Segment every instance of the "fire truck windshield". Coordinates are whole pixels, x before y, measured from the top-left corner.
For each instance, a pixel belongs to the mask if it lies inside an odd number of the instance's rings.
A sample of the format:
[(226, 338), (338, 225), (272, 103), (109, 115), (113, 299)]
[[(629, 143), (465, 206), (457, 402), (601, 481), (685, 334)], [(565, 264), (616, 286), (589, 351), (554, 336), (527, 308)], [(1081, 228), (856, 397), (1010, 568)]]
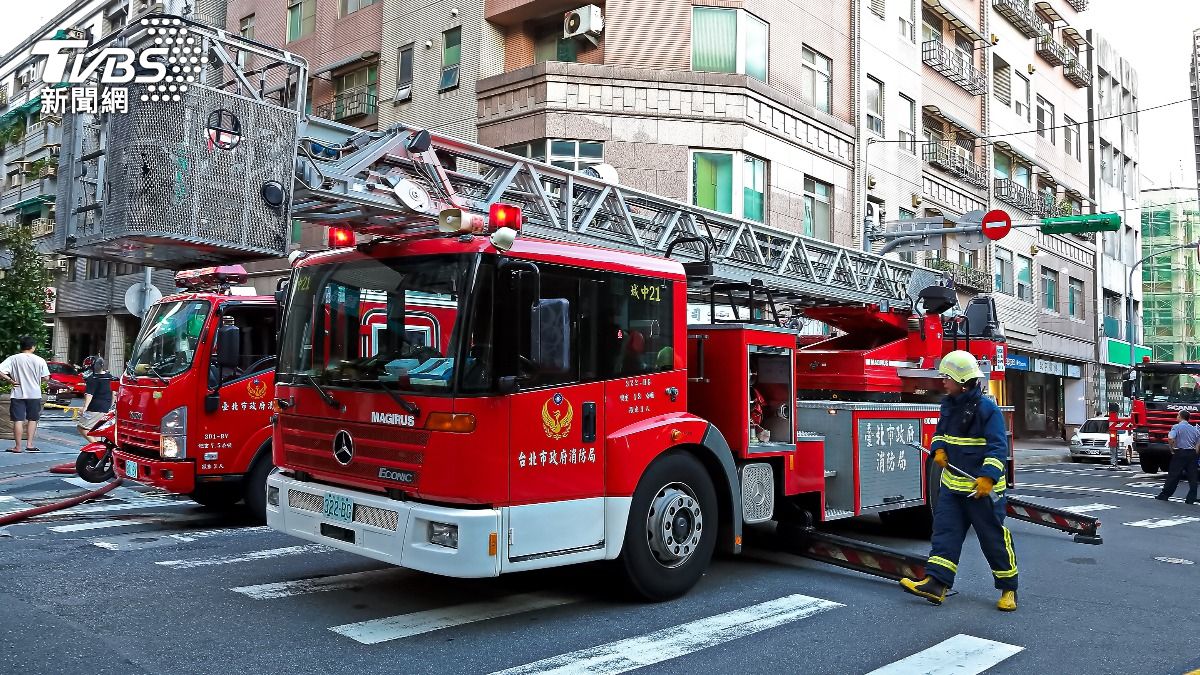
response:
[(1181, 403), (1200, 403), (1200, 372), (1192, 373), (1141, 372), (1138, 379), (1138, 395), (1148, 402)]
[(202, 300), (190, 300), (157, 304), (150, 309), (146, 316), (126, 366), (126, 373), (131, 375), (167, 378), (182, 374), (191, 366), (210, 310), (210, 303)]
[(464, 347), (458, 331), (471, 331), (470, 321), (458, 321), (465, 314), (470, 285), (477, 280), (478, 254), (375, 258), (302, 267), (295, 276), (284, 325), (277, 378), (284, 383), (304, 384), (311, 377), (323, 386), (431, 393), (453, 392), (459, 363), (468, 363), (468, 370), (488, 370), (476, 355), (463, 356)]

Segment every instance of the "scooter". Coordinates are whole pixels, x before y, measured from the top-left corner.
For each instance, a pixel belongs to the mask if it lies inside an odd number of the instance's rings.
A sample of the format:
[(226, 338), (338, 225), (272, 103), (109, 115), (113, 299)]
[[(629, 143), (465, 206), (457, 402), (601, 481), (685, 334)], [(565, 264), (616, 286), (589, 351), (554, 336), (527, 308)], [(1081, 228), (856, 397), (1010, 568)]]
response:
[(88, 443), (82, 449), (76, 461), (76, 472), (84, 480), (91, 483), (102, 483), (113, 479), (115, 475), (112, 454), (116, 444), (115, 431), (115, 412), (109, 412), (95, 422), (89, 431), (83, 434)]

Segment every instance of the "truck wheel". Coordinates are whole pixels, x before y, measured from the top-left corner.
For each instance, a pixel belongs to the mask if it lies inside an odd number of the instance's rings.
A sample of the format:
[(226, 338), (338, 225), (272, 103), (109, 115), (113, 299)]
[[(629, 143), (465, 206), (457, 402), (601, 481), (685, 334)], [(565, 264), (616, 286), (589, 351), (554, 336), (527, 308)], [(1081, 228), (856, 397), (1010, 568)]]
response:
[(1158, 472), (1158, 465), (1152, 458), (1147, 457), (1145, 453), (1142, 453), (1140, 458), (1140, 467), (1143, 473), (1153, 474)]
[(266, 518), (265, 512), (266, 508), (266, 483), (267, 479), (275, 468), (272, 463), (269, 450), (264, 456), (259, 458), (253, 465), (243, 481), (244, 499), (247, 510), (253, 518), (260, 522), (265, 522)]
[(714, 551), (719, 523), (716, 494), (712, 482), (702, 464), (693, 456), (681, 452), (667, 455), (656, 460), (641, 479), (633, 496), (619, 564), (631, 589), (644, 599), (656, 602), (680, 597), (696, 584), (709, 564)]
[(227, 508), (238, 502), (241, 498), (240, 491), (231, 485), (219, 484), (214, 484), (199, 486), (188, 496), (194, 501), (203, 506), (211, 508)]

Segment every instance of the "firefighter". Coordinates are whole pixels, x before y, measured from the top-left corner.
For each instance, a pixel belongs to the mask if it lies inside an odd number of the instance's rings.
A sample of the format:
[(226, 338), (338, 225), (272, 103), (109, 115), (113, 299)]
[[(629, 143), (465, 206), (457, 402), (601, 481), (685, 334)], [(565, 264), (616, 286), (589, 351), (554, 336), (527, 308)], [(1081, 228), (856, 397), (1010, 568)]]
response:
[[(1003, 524), (1005, 513), (1005, 464), (1008, 453), (1007, 433), (1003, 416), (996, 403), (982, 394), (983, 375), (975, 358), (967, 351), (950, 352), (942, 360), (938, 370), (943, 376), (947, 394), (941, 405), (940, 416), (931, 446), (935, 462), (942, 468), (939, 492), (934, 510), (931, 553), (926, 566), (926, 578), (918, 580), (904, 578), (899, 582), (905, 591), (940, 605), (953, 584), (962, 547), (968, 530), (973, 527), (992, 570), (995, 586), (1002, 593), (996, 607), (1004, 612), (1016, 610), (1017, 566), (1010, 532)], [(950, 465), (971, 475), (960, 475)], [(1000, 497), (995, 502), (990, 498), (993, 493)]]

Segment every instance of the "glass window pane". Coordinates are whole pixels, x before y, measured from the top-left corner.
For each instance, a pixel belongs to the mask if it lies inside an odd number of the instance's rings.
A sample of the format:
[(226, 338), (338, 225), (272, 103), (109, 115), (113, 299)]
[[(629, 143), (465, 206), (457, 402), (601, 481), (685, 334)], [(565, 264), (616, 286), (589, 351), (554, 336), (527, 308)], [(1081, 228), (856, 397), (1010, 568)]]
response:
[(603, 159), (603, 144), (599, 142), (589, 141), (580, 141), (578, 153), (581, 158)]
[(444, 41), (443, 68), (460, 65), (461, 60), (461, 28), (454, 28), (444, 33)]
[(556, 140), (550, 141), (550, 152), (552, 157), (575, 157), (575, 152), (576, 142), (572, 140)]
[(743, 163), (743, 216), (747, 219), (759, 222), (764, 222), (765, 188), (765, 162), (757, 158), (746, 156)]
[(693, 156), (693, 203), (698, 206), (729, 214), (733, 214), (733, 155), (726, 153), (714, 153), (696, 152)]
[(746, 20), (745, 25), (745, 66), (746, 74), (763, 82), (767, 82), (768, 36), (768, 28), (767, 24), (750, 15), (744, 15)]
[(692, 26), (692, 66), (695, 71), (732, 73), (736, 71), (737, 17), (737, 10), (700, 7), (694, 7)]

